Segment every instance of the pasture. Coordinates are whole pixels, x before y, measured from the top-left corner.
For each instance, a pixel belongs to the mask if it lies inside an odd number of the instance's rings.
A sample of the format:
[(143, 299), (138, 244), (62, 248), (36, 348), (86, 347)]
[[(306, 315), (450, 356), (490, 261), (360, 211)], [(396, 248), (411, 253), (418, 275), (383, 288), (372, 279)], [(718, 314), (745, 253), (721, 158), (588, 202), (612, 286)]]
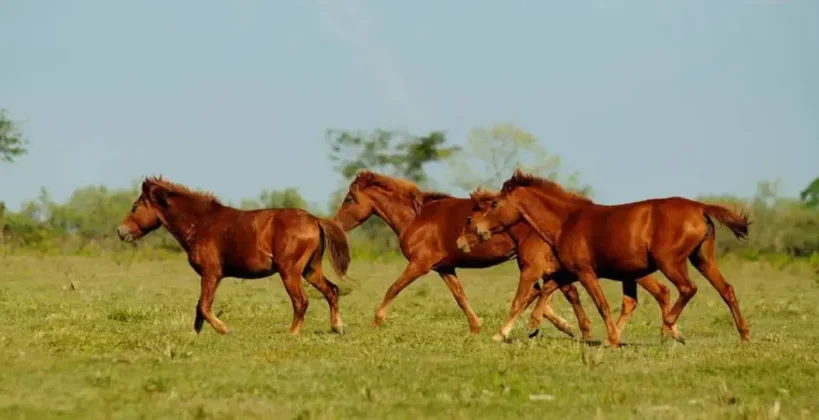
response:
[[(395, 301), (382, 328), (371, 328), (373, 314), (389, 284), (400, 274), (405, 262), (373, 263), (354, 258), (348, 284), (327, 275), (349, 293), (341, 296), (340, 307), (346, 335), (331, 334), (327, 304), (315, 290), (309, 287), (310, 304), (301, 336), (287, 334), (293, 311), (279, 276), (258, 280), (225, 279), (217, 293), (213, 309), (231, 327), (231, 335), (219, 336), (207, 323), (199, 337), (191, 332), (200, 282), (181, 254), (169, 260), (143, 261), (119, 258), (1, 255), (0, 268), (0, 418), (379, 418), (815, 418), (819, 413), (819, 331), (815, 324), (819, 310), (819, 281), (815, 272), (799, 263), (782, 268), (728, 258), (717, 259), (727, 279), (735, 286), (739, 304), (751, 327), (751, 343), (741, 344), (728, 310), (715, 290), (692, 268), (692, 277), (700, 289), (679, 320), (688, 345), (659, 341), (660, 314), (655, 302), (640, 288), (640, 304), (623, 335), (623, 348), (617, 351), (573, 341), (544, 321), (538, 338), (526, 339), (529, 308), (513, 329), (511, 343), (499, 344), (490, 340), (506, 314), (517, 283), (518, 269), (513, 261), (490, 269), (458, 271), (472, 306), (484, 323), (481, 334), (470, 336), (465, 317), (437, 274), (428, 274), (409, 286)], [(597, 341), (605, 337), (604, 325), (584, 289), (580, 293)], [(619, 284), (605, 280), (601, 282), (616, 315), (622, 299)], [(556, 311), (576, 328), (575, 317), (559, 292), (553, 300)]]

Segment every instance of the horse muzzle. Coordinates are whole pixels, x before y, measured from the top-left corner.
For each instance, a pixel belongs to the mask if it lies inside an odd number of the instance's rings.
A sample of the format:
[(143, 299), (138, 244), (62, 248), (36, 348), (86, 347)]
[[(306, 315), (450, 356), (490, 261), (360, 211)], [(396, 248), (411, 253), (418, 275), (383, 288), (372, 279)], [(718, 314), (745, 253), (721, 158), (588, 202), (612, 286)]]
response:
[(134, 237), (130, 230), (123, 226), (119, 226), (116, 230), (117, 234), (120, 239), (121, 240), (125, 242), (132, 242), (134, 241)]

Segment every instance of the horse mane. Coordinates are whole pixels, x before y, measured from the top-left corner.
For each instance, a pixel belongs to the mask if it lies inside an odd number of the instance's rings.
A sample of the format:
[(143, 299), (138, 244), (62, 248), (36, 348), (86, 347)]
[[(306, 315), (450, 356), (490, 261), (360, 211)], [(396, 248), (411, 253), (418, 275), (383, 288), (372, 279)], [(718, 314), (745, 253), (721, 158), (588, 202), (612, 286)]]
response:
[(453, 198), (453, 196), (449, 194), (441, 192), (421, 192), (422, 196), (421, 197), (421, 203), (425, 204), (439, 200)]
[(508, 193), (518, 187), (532, 187), (546, 191), (551, 195), (556, 196), (567, 201), (572, 201), (590, 204), (592, 200), (570, 191), (566, 189), (556, 182), (545, 178), (540, 177), (524, 172), (520, 169), (516, 169), (512, 177), (504, 182), (501, 189), (501, 193)]
[(434, 201), (447, 198), (452, 198), (451, 195), (441, 192), (425, 192), (420, 189), (417, 184), (408, 180), (389, 176), (377, 173), (367, 170), (361, 170), (352, 183), (361, 189), (374, 186), (379, 187), (400, 196), (416, 200), (420, 199), (423, 204)]
[(477, 202), (486, 201), (490, 201), (495, 199), (499, 197), (500, 193), (495, 191), (486, 190), (481, 188), (478, 188), (470, 193), (470, 197), (473, 201)]
[(153, 186), (171, 194), (180, 195), (208, 204), (214, 204), (223, 205), (213, 193), (199, 190), (195, 190), (183, 185), (171, 182), (161, 176), (156, 176), (146, 177), (143, 183), (143, 188), (147, 186)]

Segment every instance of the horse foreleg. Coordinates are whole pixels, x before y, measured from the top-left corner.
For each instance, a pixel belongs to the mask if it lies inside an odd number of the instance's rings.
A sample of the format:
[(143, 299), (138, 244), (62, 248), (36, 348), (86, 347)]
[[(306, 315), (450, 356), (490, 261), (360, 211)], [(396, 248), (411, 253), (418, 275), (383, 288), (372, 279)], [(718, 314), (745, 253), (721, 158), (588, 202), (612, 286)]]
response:
[[(514, 325), (517, 318), (531, 300), (534, 287), (541, 274), (531, 269), (523, 269), (520, 273), (519, 284), (508, 315), (501, 327), (498, 333), (493, 336), (493, 340), (498, 341), (505, 341)], [(542, 288), (540, 294), (541, 299), (545, 304), (545, 300), (548, 295), (544, 296)], [(539, 317), (543, 317), (541, 310)], [(538, 306), (542, 303), (539, 299)]]
[[(564, 333), (573, 338), (575, 337), (574, 331), (567, 321), (555, 313), (551, 305), (552, 299), (554, 295), (554, 290), (544, 295), (540, 289), (538, 292), (538, 302), (531, 314), (529, 325), (530, 329), (529, 338), (533, 338), (539, 334), (539, 326), (542, 318), (546, 318), (559, 330)], [(572, 301), (571, 297), (567, 293), (572, 293), (564, 291), (564, 295), (566, 295), (567, 300)], [(548, 282), (550, 277), (548, 276), (543, 276), (544, 282)]]
[(221, 280), (220, 276), (210, 275), (204, 275), (201, 277), (200, 290), (200, 298), (196, 310), (196, 315), (194, 323), (194, 330), (197, 334), (201, 332), (203, 321), (207, 320), (210, 325), (220, 334), (227, 334), (229, 330), (225, 323), (216, 317), (212, 312), (212, 305), (216, 290)]

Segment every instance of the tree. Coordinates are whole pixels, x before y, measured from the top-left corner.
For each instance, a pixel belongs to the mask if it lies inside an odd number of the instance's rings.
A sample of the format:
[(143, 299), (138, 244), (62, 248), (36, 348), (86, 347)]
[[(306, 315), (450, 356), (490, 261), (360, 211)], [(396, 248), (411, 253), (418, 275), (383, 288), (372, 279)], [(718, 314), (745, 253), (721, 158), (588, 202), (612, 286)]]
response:
[(257, 199), (248, 199), (242, 200), (240, 207), (244, 209), (277, 208), (298, 208), (308, 210), (308, 204), (296, 188), (287, 188), (283, 190), (263, 190)]
[(336, 162), (336, 169), (346, 181), (351, 180), (362, 168), (395, 176), (401, 176), (424, 186), (428, 180), (425, 170), (425, 165), (431, 162), (440, 161), (449, 157), (459, 149), (457, 146), (447, 146), (445, 132), (434, 131), (425, 136), (414, 136), (404, 132), (377, 129), (371, 133), (327, 130), (327, 139), (331, 149), (329, 156), (330, 160)]
[(800, 192), (800, 200), (806, 207), (810, 208), (814, 208), (819, 207), (819, 177), (815, 178), (804, 190)]
[(17, 158), (27, 153), (27, 142), (17, 128), (16, 124), (7, 117), (5, 110), (0, 109), (0, 161), (12, 162)]
[[(426, 173), (426, 164), (447, 159), (460, 148), (456, 146), (449, 146), (444, 132), (434, 131), (425, 136), (415, 136), (402, 132), (377, 129), (371, 133), (327, 130), (327, 140), (330, 146), (329, 159), (337, 164), (335, 169), (342, 177), (345, 183), (331, 196), (330, 211), (334, 212), (346, 192), (349, 182), (360, 170), (365, 169), (389, 175), (402, 177), (417, 183), (422, 188), (427, 188), (429, 180)], [(380, 218), (373, 217), (363, 224), (353, 235), (362, 236), (373, 249), (382, 252), (387, 249), (398, 249), (397, 237)]]
[(503, 182), (511, 176), (516, 168), (563, 183), (566, 187), (587, 196), (591, 196), (591, 187), (579, 185), (576, 174), (569, 175), (565, 180), (560, 177), (560, 158), (547, 152), (533, 134), (513, 124), (504, 123), (481, 127), (477, 127), (470, 130), (466, 149), (449, 161), (452, 181), (455, 186), (469, 192), (479, 187), (491, 189), (499, 189)]

